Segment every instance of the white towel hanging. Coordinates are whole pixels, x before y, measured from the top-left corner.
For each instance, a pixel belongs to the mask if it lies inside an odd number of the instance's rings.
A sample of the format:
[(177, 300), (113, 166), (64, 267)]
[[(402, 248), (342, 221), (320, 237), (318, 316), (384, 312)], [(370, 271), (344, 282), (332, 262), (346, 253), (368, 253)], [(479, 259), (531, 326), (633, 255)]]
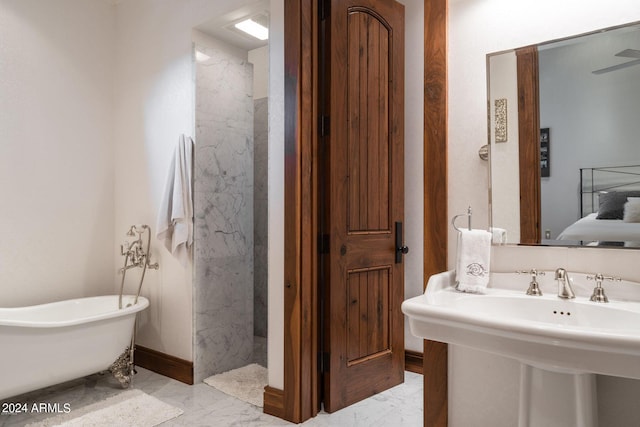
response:
[(193, 143), (192, 138), (181, 135), (175, 150), (170, 164), (167, 181), (157, 220), (156, 233), (157, 238), (163, 242), (165, 247), (186, 267), (190, 258), (193, 241), (193, 198), (192, 193)]
[(456, 275), (457, 289), (461, 291), (477, 293), (482, 291), (487, 287), (490, 275), (489, 271), (492, 234), (487, 231), (474, 229), (471, 230), (461, 229), (459, 233), (458, 241), (456, 265)]

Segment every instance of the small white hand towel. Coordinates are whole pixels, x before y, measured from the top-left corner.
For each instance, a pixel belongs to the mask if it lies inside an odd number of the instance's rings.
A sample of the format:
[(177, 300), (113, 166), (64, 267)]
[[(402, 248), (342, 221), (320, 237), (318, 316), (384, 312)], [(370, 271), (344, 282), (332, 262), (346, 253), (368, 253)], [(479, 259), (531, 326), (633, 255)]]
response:
[(502, 228), (495, 227), (491, 227), (490, 230), (492, 234), (492, 241), (494, 244), (503, 245), (507, 243), (507, 230)]
[(456, 289), (460, 291), (476, 293), (481, 292), (485, 289), (489, 281), (490, 254), (491, 250), (492, 233), (484, 230), (468, 230), (462, 229), (459, 234), (457, 250), (456, 271)]
[(181, 134), (171, 161), (166, 185), (157, 220), (156, 235), (158, 239), (162, 241), (167, 249), (186, 267), (189, 259), (193, 242), (193, 212), (192, 179), (193, 157), (193, 140)]

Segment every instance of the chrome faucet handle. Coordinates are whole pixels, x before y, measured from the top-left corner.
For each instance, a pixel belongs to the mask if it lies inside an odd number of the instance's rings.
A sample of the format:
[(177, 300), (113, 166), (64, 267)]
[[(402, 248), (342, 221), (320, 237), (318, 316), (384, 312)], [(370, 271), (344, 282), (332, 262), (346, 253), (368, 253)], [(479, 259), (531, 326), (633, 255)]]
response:
[(533, 277), (531, 278), (534, 279), (538, 276), (541, 275), (545, 275), (545, 272), (543, 271), (538, 271), (536, 268), (529, 270), (517, 270), (516, 273), (521, 274), (529, 274)]
[(606, 295), (602, 286), (602, 282), (605, 280), (612, 281), (619, 281), (623, 280), (619, 277), (605, 276), (599, 273), (594, 275), (588, 275), (586, 278), (589, 280), (593, 280), (596, 282), (596, 286), (593, 291), (593, 293), (590, 298), (590, 301), (603, 303), (607, 303), (608, 299)]
[(124, 243), (120, 245), (121, 253), (122, 256), (126, 255), (129, 250), (130, 246), (129, 242), (127, 241), (124, 242)]
[(530, 271), (524, 270), (517, 270), (516, 273), (519, 274), (531, 274), (531, 281), (528, 288), (526, 292), (527, 295), (538, 296), (542, 296), (542, 292), (539, 287), (537, 280), (537, 276), (545, 275), (545, 271), (539, 271), (535, 269), (528, 270)]
[(588, 280), (595, 280), (597, 284), (597, 285), (601, 285), (602, 281), (608, 280), (611, 281), (621, 281), (623, 280), (619, 277), (609, 276), (604, 276), (603, 274), (597, 273), (599, 274), (589, 275), (587, 277)]

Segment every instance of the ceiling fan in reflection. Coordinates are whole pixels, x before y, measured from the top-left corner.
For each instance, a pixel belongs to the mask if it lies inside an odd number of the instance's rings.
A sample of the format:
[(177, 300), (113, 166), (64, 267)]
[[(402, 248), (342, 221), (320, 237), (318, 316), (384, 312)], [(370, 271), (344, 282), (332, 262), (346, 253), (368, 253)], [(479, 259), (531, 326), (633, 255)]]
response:
[(636, 58), (634, 60), (608, 67), (593, 71), (591, 72), (594, 74), (602, 74), (637, 65), (640, 65), (640, 50), (632, 49), (626, 49), (614, 55), (618, 57), (629, 58)]

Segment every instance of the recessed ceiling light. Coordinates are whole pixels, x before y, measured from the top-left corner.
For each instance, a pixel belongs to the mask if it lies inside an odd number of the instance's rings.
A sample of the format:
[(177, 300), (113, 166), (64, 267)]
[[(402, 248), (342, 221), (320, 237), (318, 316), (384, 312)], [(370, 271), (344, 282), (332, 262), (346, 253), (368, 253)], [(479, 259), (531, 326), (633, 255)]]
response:
[(268, 40), (268, 28), (258, 23), (251, 19), (248, 19), (237, 23), (233, 26), (238, 29), (260, 40)]

